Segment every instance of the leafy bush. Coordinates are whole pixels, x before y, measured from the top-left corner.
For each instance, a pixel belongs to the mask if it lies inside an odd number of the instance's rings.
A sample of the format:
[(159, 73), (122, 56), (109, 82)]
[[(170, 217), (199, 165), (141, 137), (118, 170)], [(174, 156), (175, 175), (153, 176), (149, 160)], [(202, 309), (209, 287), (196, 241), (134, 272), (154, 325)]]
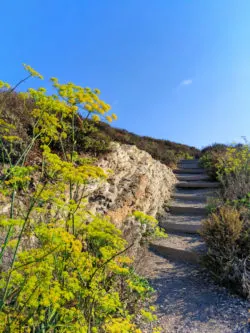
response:
[(167, 235), (164, 230), (159, 227), (157, 219), (142, 212), (138, 211), (134, 211), (133, 214), (133, 215), (137, 221), (138, 221), (145, 227), (144, 232), (142, 236), (144, 241), (149, 239), (152, 238), (162, 237), (166, 239)]
[(215, 144), (205, 148), (201, 151), (201, 155), (200, 162), (201, 166), (205, 168), (210, 176), (214, 179), (217, 179), (217, 173), (218, 169), (217, 168), (217, 164), (219, 160), (225, 153), (227, 149), (226, 145), (219, 144)]
[(226, 200), (234, 200), (244, 198), (250, 191), (250, 147), (247, 145), (243, 145), (241, 146), (228, 148), (225, 153), (218, 161), (216, 165), (218, 178), (221, 184), (222, 190), (221, 188), (222, 197)]
[(243, 198), (250, 190), (250, 149), (249, 145), (245, 144), (246, 145), (227, 146), (216, 144), (205, 149), (202, 156), (200, 160), (202, 166), (206, 168), (210, 176), (217, 180), (221, 183), (221, 195), (224, 200), (233, 200)]
[[(152, 294), (152, 289), (147, 282), (133, 271), (130, 259), (125, 254), (130, 247), (122, 237), (121, 233), (106, 217), (93, 215), (86, 210), (84, 196), (87, 185), (106, 180), (107, 176), (103, 170), (93, 164), (90, 158), (80, 156), (77, 151), (77, 122), (84, 123), (83, 113), (97, 121), (108, 113), (110, 106), (100, 99), (100, 92), (96, 89), (83, 88), (72, 83), (60, 84), (57, 79), (51, 78), (56, 94), (47, 95), (45, 88), (31, 89), (17, 96), (7, 84), (0, 82), (0, 88), (8, 89), (2, 95), (0, 107), (0, 129), (1, 133), (0, 146), (3, 153), (0, 178), (0, 187), (1, 201), (6, 204), (0, 215), (1, 242), (0, 251), (0, 332), (19, 332), (79, 332), (88, 333), (98, 332), (137, 333), (141, 332), (136, 323), (136, 315), (141, 316), (141, 307), (146, 313), (151, 312), (143, 302)], [(6, 120), (6, 112), (9, 108), (8, 99), (17, 98), (17, 102), (28, 106), (27, 131), (19, 139), (23, 142), (16, 156), (10, 146), (20, 130), (13, 124), (15, 117)], [(28, 76), (21, 82), (33, 77), (42, 76), (27, 65)], [(115, 119), (116, 115), (106, 116), (107, 121)], [(37, 161), (33, 159), (35, 150), (37, 154)]]
[(229, 286), (246, 297), (250, 298), (250, 221), (242, 218), (240, 211), (233, 207), (227, 206), (223, 206), (213, 213), (204, 221), (201, 233), (207, 245), (208, 249), (205, 259), (206, 265), (218, 281)]
[(219, 281), (233, 288), (245, 296), (250, 298), (250, 200), (250, 151), (249, 147), (246, 143), (245, 145), (230, 146), (218, 145), (212, 146), (206, 149), (201, 159), (203, 164), (208, 170), (221, 184), (220, 195), (213, 203), (212, 212), (203, 225), (202, 235), (208, 247), (208, 252), (205, 258), (205, 262), (207, 266)]

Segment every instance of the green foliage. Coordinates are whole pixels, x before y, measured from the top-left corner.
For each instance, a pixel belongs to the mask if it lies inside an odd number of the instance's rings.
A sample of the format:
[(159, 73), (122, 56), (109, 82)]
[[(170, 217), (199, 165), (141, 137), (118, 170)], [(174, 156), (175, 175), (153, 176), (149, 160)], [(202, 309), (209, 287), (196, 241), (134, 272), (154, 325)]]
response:
[(96, 156), (102, 153), (105, 153), (109, 151), (109, 148), (111, 140), (109, 136), (104, 133), (99, 131), (96, 125), (97, 124), (92, 121), (86, 121), (86, 122), (76, 128), (77, 148), (76, 148), (79, 152), (82, 151), (89, 153), (90, 153)]
[(153, 226), (157, 225), (158, 221), (153, 217), (142, 212), (138, 211), (134, 211), (133, 214), (134, 217), (143, 224), (149, 224)]
[(233, 200), (232, 203), (232, 204), (238, 208), (244, 207), (250, 210), (250, 192), (248, 193), (247, 193), (245, 197), (242, 198), (237, 200)]
[(109, 137), (111, 141), (116, 141), (125, 144), (136, 145), (140, 149), (145, 151), (149, 153), (154, 159), (159, 160), (163, 163), (171, 167), (175, 167), (180, 159), (192, 159), (200, 156), (200, 151), (194, 147), (192, 147), (182, 144), (175, 143), (167, 140), (162, 140), (156, 139), (149, 137), (143, 136), (139, 136), (133, 133), (131, 133), (125, 130), (114, 128), (102, 122), (96, 124), (100, 132)]
[(134, 216), (136, 220), (140, 222), (141, 224), (145, 226), (145, 227), (144, 231), (142, 235), (144, 240), (146, 240), (150, 238), (156, 238), (158, 237), (165, 238), (168, 236), (167, 235), (163, 229), (158, 226), (158, 220), (153, 217), (142, 212), (138, 211), (134, 211), (132, 215)]
[[(109, 152), (109, 145), (111, 141), (115, 141), (124, 144), (136, 145), (140, 149), (149, 153), (154, 159), (158, 160), (167, 165), (174, 168), (180, 159), (192, 159), (195, 157), (199, 157), (200, 153), (198, 149), (166, 140), (159, 140), (148, 137), (144, 137), (119, 129), (109, 126), (106, 122), (100, 121), (100, 114), (90, 114), (87, 118), (83, 116), (83, 111), (80, 106), (81, 111), (77, 116), (75, 120), (75, 131), (74, 136), (76, 140), (75, 150), (80, 154), (86, 152), (95, 156)], [(27, 142), (32, 134), (32, 129), (34, 125), (34, 119), (30, 115), (34, 108), (34, 101), (31, 90), (29, 95), (18, 94), (14, 92), (4, 91), (0, 92), (0, 104), (3, 99), (5, 106), (2, 113), (3, 118), (7, 123), (16, 124), (13, 134), (20, 138), (19, 142), (16, 141), (12, 142), (13, 148), (12, 158), (15, 160), (22, 150), (22, 146)], [(64, 128), (67, 123), (68, 130), (66, 139), (64, 137), (64, 145), (66, 149), (70, 149), (70, 145), (72, 140), (70, 129), (70, 119), (65, 118)], [(52, 139), (51, 145), (58, 153), (61, 150), (60, 141)], [(32, 147), (33, 156), (39, 154), (36, 146)], [(115, 120), (115, 114), (107, 118), (110, 121)], [(42, 88), (40, 95), (40, 100), (45, 92)], [(55, 103), (52, 98), (51, 103)]]
[(201, 158), (201, 163), (207, 170), (210, 175), (221, 183), (221, 195), (224, 201), (231, 200), (235, 200), (243, 198), (250, 190), (250, 150), (249, 145), (245, 144), (244, 145), (228, 146), (217, 145), (207, 148)]
[(209, 268), (219, 281), (231, 287), (247, 297), (250, 297), (250, 264), (249, 260), (250, 252), (250, 205), (249, 201), (250, 185), (250, 150), (248, 144), (230, 146), (220, 145), (216, 145), (206, 148), (201, 159), (202, 165), (207, 169), (209, 173), (221, 183), (220, 196), (214, 199), (210, 206), (210, 212), (212, 213), (204, 223), (202, 234), (208, 247), (208, 252), (205, 258), (205, 262)]
[(250, 274), (250, 264), (249, 260), (250, 254), (250, 226), (249, 219), (244, 219), (241, 211), (231, 206), (222, 206), (215, 211), (204, 221), (201, 233), (207, 245), (208, 249), (205, 259), (205, 264), (213, 274), (218, 281), (229, 286), (246, 297), (250, 298), (250, 282), (249, 278)]
[(207, 169), (211, 176), (218, 179), (221, 175), (225, 174), (236, 173), (243, 169), (250, 170), (250, 150), (248, 144), (232, 146), (221, 145), (219, 144), (215, 144), (202, 150), (202, 155), (200, 159), (201, 165)]
[(225, 154), (221, 157), (216, 165), (217, 169), (218, 180), (221, 182), (222, 188), (222, 195), (225, 200), (235, 200), (243, 198), (250, 192), (250, 149), (248, 145), (243, 145), (241, 146), (228, 148)]
[(217, 163), (216, 166), (218, 175), (225, 174), (236, 173), (243, 169), (249, 171), (250, 169), (250, 147), (247, 145), (240, 145), (242, 146), (234, 147), (228, 147), (224, 155), (223, 155), (219, 158)]
[(217, 179), (217, 173), (218, 169), (217, 168), (217, 164), (220, 158), (226, 153), (227, 147), (226, 145), (218, 144), (214, 144), (214, 145), (204, 148), (201, 153), (202, 153), (200, 160), (200, 162), (201, 166), (205, 168), (210, 176), (214, 179)]
[[(0, 255), (0, 332), (12, 333), (45, 332), (51, 333), (60, 332), (94, 332), (137, 333), (141, 332), (136, 323), (136, 317), (144, 313), (148, 318), (156, 319), (144, 303), (153, 291), (148, 282), (133, 272), (130, 259), (125, 254), (129, 246), (123, 238), (120, 231), (104, 216), (95, 216), (86, 210), (85, 191), (88, 184), (105, 181), (107, 175), (102, 169), (94, 165), (91, 159), (80, 156), (77, 151), (78, 143), (77, 122), (84, 126), (86, 119), (91, 115), (94, 122), (105, 116), (108, 121), (117, 119), (115, 115), (106, 115), (111, 107), (100, 99), (98, 89), (83, 88), (72, 83), (60, 84), (56, 78), (51, 79), (56, 93), (49, 96), (44, 88), (32, 89), (18, 95), (6, 84), (1, 85), (7, 90), (2, 93), (0, 103), (0, 120), (2, 139), (0, 145), (3, 155), (0, 182), (1, 200), (8, 205), (0, 217), (1, 240)], [(22, 142), (14, 159), (10, 144), (21, 130), (12, 123), (17, 117), (9, 119), (9, 127), (6, 116), (10, 110), (9, 101), (14, 98), (18, 105), (22, 105), (28, 114), (26, 132), (17, 138)], [(28, 76), (18, 84), (32, 77), (43, 78), (40, 74), (25, 64)]]

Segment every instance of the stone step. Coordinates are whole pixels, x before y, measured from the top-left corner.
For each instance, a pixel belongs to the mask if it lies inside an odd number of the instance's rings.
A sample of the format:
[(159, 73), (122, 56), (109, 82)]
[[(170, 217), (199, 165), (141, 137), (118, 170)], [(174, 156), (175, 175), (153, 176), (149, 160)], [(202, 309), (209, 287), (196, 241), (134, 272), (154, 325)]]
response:
[(182, 182), (178, 182), (176, 185), (177, 188), (217, 188), (219, 187), (219, 183), (218, 182), (200, 181), (181, 181)]
[(206, 207), (197, 207), (190, 205), (189, 206), (187, 205), (179, 206), (181, 205), (171, 205), (169, 208), (169, 210), (171, 214), (180, 215), (184, 214), (187, 215), (203, 216), (205, 217), (207, 213), (207, 211)]
[(208, 199), (211, 197), (216, 197), (217, 195), (216, 189), (211, 188), (207, 189), (207, 188), (203, 189), (203, 188), (199, 189), (195, 188), (196, 189), (183, 188), (179, 188), (171, 195), (172, 201), (171, 203), (176, 202), (174, 203), (182, 206), (193, 202), (193, 205), (203, 204), (207, 203)]
[(188, 262), (196, 264), (199, 263), (202, 255), (205, 251), (205, 246), (202, 240), (199, 235), (181, 234), (183, 235), (175, 234), (169, 234), (167, 238), (163, 239), (156, 240), (150, 243), (150, 249), (167, 258), (171, 260)]
[(170, 214), (166, 216), (165, 220), (160, 222), (160, 226), (166, 230), (166, 232), (174, 232), (193, 233), (199, 233), (199, 232), (201, 228), (201, 222), (204, 218), (204, 215), (200, 216), (180, 215), (176, 215)]
[(215, 195), (216, 194), (218, 190), (213, 188), (200, 188), (196, 189), (190, 188), (176, 188), (174, 193), (172, 194), (177, 196), (180, 195), (184, 195), (188, 197), (192, 197), (191, 196), (199, 198), (204, 198)]
[(206, 197), (194, 197), (194, 200), (192, 200), (192, 198), (185, 196), (184, 197), (185, 199), (177, 197), (175, 198), (172, 197), (172, 199), (169, 206), (187, 207), (202, 208), (206, 208), (207, 204), (207, 200)]
[(178, 169), (201, 169), (198, 163), (180, 163), (176, 166), (178, 166)]
[(184, 173), (189, 174), (205, 174), (205, 170), (201, 168), (178, 168), (180, 169), (175, 169), (174, 172), (176, 174), (180, 174)]
[(180, 161), (179, 161), (178, 165), (182, 166), (181, 167), (183, 166), (191, 168), (195, 167), (195, 168), (199, 167), (199, 160), (182, 160)]
[(182, 201), (184, 203), (186, 201), (191, 201), (195, 202), (193, 201), (200, 202), (206, 202), (206, 196), (202, 196), (193, 194), (185, 194), (177, 193), (173, 193), (171, 197), (172, 199)]
[(179, 180), (182, 181), (199, 181), (208, 180), (211, 178), (208, 175), (204, 174), (193, 175), (182, 173), (184, 174), (179, 174), (175, 177)]
[(192, 164), (193, 163), (199, 163), (199, 159), (183, 159), (178, 162), (180, 163), (187, 164), (191, 164), (190, 163)]

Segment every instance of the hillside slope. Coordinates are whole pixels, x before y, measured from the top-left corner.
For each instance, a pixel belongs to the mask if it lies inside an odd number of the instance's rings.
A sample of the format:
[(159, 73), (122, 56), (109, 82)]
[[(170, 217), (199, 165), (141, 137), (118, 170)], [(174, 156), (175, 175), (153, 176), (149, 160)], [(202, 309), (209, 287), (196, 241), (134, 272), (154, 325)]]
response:
[(181, 159), (198, 157), (200, 156), (200, 152), (197, 148), (186, 145), (173, 142), (168, 140), (164, 140), (152, 138), (147, 136), (140, 136), (136, 134), (127, 131), (123, 129), (114, 128), (107, 124), (100, 122), (97, 126), (101, 133), (104, 133), (109, 136), (112, 141), (114, 141), (125, 144), (135, 145), (139, 149), (143, 150), (149, 153), (154, 159), (159, 160), (166, 165), (171, 166), (178, 162)]
[[(84, 124), (79, 118), (76, 136), (78, 144), (77, 149), (79, 153), (88, 153), (95, 156), (108, 152), (110, 142), (114, 141), (124, 144), (135, 145), (138, 149), (146, 151), (155, 159), (173, 168), (178, 161), (179, 160), (185, 158), (192, 158), (200, 156), (200, 152), (197, 148), (182, 144), (175, 143), (168, 140), (161, 140), (145, 136), (140, 136), (122, 129), (118, 129), (111, 126), (104, 122), (94, 123), (91, 121), (86, 121)], [(7, 122), (16, 126), (16, 135), (20, 137), (24, 142), (28, 139), (31, 133), (32, 129), (31, 117), (30, 114), (34, 107), (33, 101), (24, 101), (18, 93), (13, 92), (6, 96), (6, 92), (0, 92), (0, 102), (4, 100), (4, 107), (2, 111), (5, 119)], [(22, 143), (15, 143), (15, 147), (18, 151), (18, 146)]]

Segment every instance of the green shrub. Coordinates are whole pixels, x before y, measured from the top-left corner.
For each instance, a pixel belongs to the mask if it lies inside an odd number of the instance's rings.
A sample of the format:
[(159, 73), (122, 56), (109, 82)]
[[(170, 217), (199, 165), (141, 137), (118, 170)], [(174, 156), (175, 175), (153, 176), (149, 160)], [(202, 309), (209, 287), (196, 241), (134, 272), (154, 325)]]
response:
[(142, 235), (143, 236), (143, 240), (146, 241), (151, 238), (155, 238), (160, 237), (165, 238), (168, 236), (167, 235), (163, 229), (158, 226), (158, 221), (152, 216), (146, 214), (140, 211), (134, 211), (132, 215), (134, 216), (136, 220), (140, 222), (145, 227), (144, 231)]
[(200, 162), (201, 166), (205, 168), (207, 172), (213, 179), (217, 179), (217, 173), (218, 169), (217, 168), (217, 164), (219, 160), (225, 153), (227, 149), (226, 145), (219, 144), (215, 144), (205, 148), (201, 151), (201, 155)]
[(247, 195), (250, 191), (250, 150), (249, 145), (245, 144), (244, 145), (228, 146), (216, 144), (207, 148), (202, 151), (202, 156), (200, 160), (201, 165), (206, 169), (209, 175), (213, 178), (217, 180), (221, 183), (221, 196), (224, 201), (240, 199)]
[(221, 193), (224, 200), (235, 200), (243, 198), (250, 192), (250, 149), (248, 145), (239, 145), (241, 146), (227, 148), (226, 152), (220, 157), (216, 165), (217, 171), (217, 177), (221, 184)]
[(214, 200), (211, 207), (211, 213), (207, 219), (203, 224), (202, 235), (207, 245), (208, 250), (204, 260), (209, 269), (220, 282), (229, 286), (248, 298), (250, 297), (250, 263), (249, 259), (250, 253), (250, 187), (250, 152), (248, 144), (229, 146), (217, 144), (206, 148), (202, 152), (201, 163), (212, 177), (220, 182), (221, 185), (218, 198)]
[(205, 264), (219, 282), (225, 284), (246, 297), (250, 298), (250, 224), (249, 219), (244, 218), (240, 210), (230, 206), (222, 206), (210, 215), (203, 223), (201, 234), (207, 245), (207, 253), (204, 258)]

